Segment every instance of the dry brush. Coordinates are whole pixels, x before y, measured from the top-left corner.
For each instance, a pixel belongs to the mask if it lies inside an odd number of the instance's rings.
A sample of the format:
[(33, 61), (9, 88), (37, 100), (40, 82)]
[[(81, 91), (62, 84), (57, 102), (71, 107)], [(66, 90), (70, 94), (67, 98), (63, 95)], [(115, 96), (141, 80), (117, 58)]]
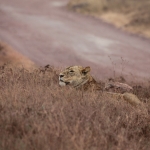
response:
[[(118, 149), (129, 150), (129, 149), (136, 150), (148, 150), (150, 147), (150, 112), (148, 98), (146, 94), (141, 94), (142, 90), (138, 91), (138, 87), (135, 91), (142, 98), (144, 105), (137, 108), (135, 108), (123, 101), (116, 100), (112, 98), (105, 96), (100, 92), (93, 92), (93, 93), (78, 91), (69, 87), (61, 88), (58, 84), (58, 72), (60, 71), (53, 68), (46, 68), (38, 69), (32, 72), (28, 72), (27, 70), (23, 69), (8, 68), (7, 66), (0, 67), (0, 149), (5, 150), (48, 150), (100, 150), (98, 149), (107, 150), (114, 150)], [(149, 88), (145, 89), (150, 93)]]

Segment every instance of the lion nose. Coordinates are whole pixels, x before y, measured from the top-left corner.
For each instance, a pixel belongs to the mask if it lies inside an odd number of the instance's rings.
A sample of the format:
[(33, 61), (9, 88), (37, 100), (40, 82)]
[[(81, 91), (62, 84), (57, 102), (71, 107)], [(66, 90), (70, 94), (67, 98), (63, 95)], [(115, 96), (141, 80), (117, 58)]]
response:
[(64, 77), (64, 75), (60, 75), (60, 79), (62, 77)]

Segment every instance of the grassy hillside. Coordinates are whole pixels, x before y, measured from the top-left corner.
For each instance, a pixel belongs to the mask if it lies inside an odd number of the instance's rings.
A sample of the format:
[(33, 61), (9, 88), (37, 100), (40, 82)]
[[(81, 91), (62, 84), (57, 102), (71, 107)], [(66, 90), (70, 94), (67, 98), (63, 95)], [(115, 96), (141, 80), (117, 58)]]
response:
[(1, 66), (5, 64), (9, 64), (9, 66), (20, 67), (22, 68), (23, 67), (30, 70), (30, 69), (35, 68), (35, 64), (30, 60), (24, 56), (19, 53), (10, 46), (7, 44), (1, 41), (0, 42), (0, 66)]
[(123, 101), (109, 98), (103, 95), (99, 92), (95, 93), (77, 91), (69, 87), (62, 88), (58, 86), (58, 76), (59, 70), (52, 69), (51, 67), (47, 69), (43, 68), (36, 70), (31, 73), (24, 69), (13, 69), (3, 65), (0, 69), (0, 150), (51, 150), (100, 150), (98, 149), (107, 150), (130, 150), (128, 149), (137, 150), (146, 150), (150, 149), (150, 99), (149, 101), (150, 88), (138, 87), (134, 91), (140, 98), (144, 102), (143, 106), (135, 108)]
[(99, 18), (99, 17), (110, 23), (127, 30), (131, 32), (141, 34), (145, 36), (150, 37), (150, 1), (148, 0), (102, 0), (71, 0), (68, 5), (69, 8), (75, 11), (95, 16)]

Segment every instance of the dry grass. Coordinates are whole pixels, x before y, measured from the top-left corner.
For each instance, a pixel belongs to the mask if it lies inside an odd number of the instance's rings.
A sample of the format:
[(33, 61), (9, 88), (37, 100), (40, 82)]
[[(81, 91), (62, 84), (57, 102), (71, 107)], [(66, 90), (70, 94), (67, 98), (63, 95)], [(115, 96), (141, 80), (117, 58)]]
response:
[(24, 56), (20, 54), (12, 48), (12, 47), (5, 43), (1, 41), (0, 42), (0, 66), (4, 65), (5, 64), (9, 64), (10, 66), (21, 67), (21, 68), (23, 67), (30, 70), (30, 69), (35, 68), (35, 64), (30, 60)]
[[(107, 150), (130, 150), (128, 149), (137, 150), (146, 150), (150, 149), (150, 108), (149, 110), (150, 103), (148, 100), (150, 92), (150, 88), (136, 87), (135, 91), (142, 99), (145, 105), (135, 108), (123, 101), (119, 101), (102, 96), (102, 92), (92, 93), (77, 91), (70, 87), (62, 88), (58, 86), (58, 72), (60, 71), (50, 68), (46, 71), (39, 69), (30, 73), (24, 69), (13, 69), (3, 65), (0, 69), (0, 150), (51, 150), (100, 150), (98, 149)], [(147, 94), (143, 93), (147, 90)]]
[(131, 0), (71, 0), (69, 4), (68, 5), (72, 10), (83, 13), (92, 15), (98, 17), (99, 17), (110, 23), (112, 23), (118, 27), (120, 27), (123, 29), (125, 29), (134, 33), (136, 33), (144, 35), (148, 37), (150, 37), (150, 1), (148, 0), (135, 0), (137, 1)]

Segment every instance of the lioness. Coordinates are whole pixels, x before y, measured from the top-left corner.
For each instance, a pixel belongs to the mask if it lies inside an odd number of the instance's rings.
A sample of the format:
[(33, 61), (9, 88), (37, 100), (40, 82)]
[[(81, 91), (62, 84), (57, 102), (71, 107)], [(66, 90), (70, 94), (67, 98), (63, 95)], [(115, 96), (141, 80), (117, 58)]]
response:
[[(70, 85), (76, 88), (86, 90), (90, 89), (95, 90), (103, 90), (103, 89), (95, 80), (90, 74), (90, 70), (91, 70), (89, 66), (84, 68), (85, 67), (79, 66), (71, 66), (69, 67), (68, 67), (63, 71), (59, 74), (59, 85), (62, 86)], [(103, 93), (106, 95), (113, 97), (115, 97), (117, 99), (122, 99), (128, 102), (133, 105), (137, 105), (141, 103), (141, 102), (137, 97), (137, 96), (131, 93), (126, 92), (122, 94), (120, 93), (108, 92), (104, 91)]]
[(126, 93), (124, 92), (132, 93), (133, 92), (133, 88), (130, 86), (124, 83), (122, 83), (118, 82), (111, 78), (105, 83), (105, 90), (108, 91), (114, 92), (117, 93)]

